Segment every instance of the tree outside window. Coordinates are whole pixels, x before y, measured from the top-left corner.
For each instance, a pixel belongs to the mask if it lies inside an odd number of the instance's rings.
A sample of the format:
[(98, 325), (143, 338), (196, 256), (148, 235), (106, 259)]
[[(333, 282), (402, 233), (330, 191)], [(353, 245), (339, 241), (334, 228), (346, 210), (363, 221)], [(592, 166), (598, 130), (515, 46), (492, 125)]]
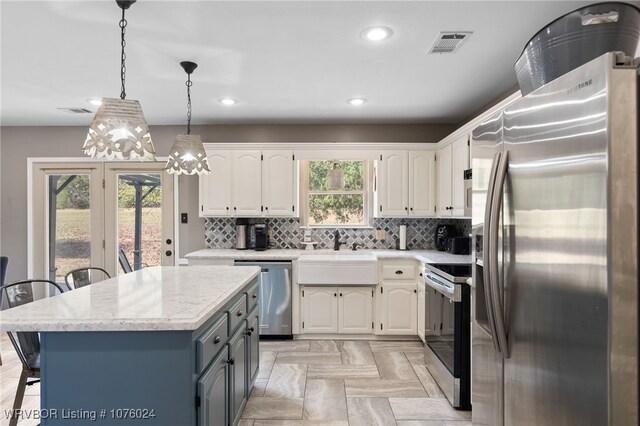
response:
[[(307, 161), (302, 173), (307, 174), (303, 178), (305, 194), (302, 201), (305, 205), (306, 216), (302, 219), (310, 226), (359, 226), (368, 225), (368, 203), (367, 186), (368, 166), (367, 161)], [(327, 174), (334, 166), (334, 162), (336, 168), (343, 170), (344, 180), (344, 189), (328, 189)]]

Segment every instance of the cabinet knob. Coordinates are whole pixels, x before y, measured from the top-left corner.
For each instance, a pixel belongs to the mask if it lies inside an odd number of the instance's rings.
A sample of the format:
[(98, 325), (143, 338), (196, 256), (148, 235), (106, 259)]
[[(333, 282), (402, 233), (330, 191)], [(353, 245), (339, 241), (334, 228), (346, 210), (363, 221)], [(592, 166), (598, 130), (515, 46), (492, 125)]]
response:
[(166, 244), (172, 244), (172, 240), (170, 239), (166, 239)]
[(216, 344), (220, 342), (221, 340), (220, 336), (215, 336), (213, 342), (213, 344)]
[(342, 295), (344, 294), (340, 293), (340, 297), (344, 296)]
[(255, 330), (254, 326), (253, 328), (252, 326), (249, 330), (252, 332), (256, 331)]
[(268, 210), (268, 206), (265, 206), (265, 210)]
[(240, 309), (237, 313), (237, 316), (241, 316), (243, 315), (243, 311), (241, 310)]
[(171, 250), (167, 250), (165, 253), (166, 256), (170, 256), (172, 255), (172, 251)]
[(234, 365), (235, 361), (233, 358), (230, 359), (226, 362), (230, 365)]
[(229, 209), (228, 205), (226, 208), (227, 212)]
[(410, 210), (413, 211), (413, 207), (411, 207)]
[(414, 293), (417, 293), (417, 291), (418, 290), (414, 289)]
[(251, 336), (252, 335), (252, 331), (248, 331), (247, 330), (246, 335)]
[(256, 299), (258, 297), (257, 293), (254, 293), (252, 296), (253, 299)]
[(405, 207), (405, 211), (408, 210), (408, 207)]
[(337, 293), (334, 293), (334, 297), (337, 297)]
[(237, 209), (236, 207), (233, 208), (235, 212)]

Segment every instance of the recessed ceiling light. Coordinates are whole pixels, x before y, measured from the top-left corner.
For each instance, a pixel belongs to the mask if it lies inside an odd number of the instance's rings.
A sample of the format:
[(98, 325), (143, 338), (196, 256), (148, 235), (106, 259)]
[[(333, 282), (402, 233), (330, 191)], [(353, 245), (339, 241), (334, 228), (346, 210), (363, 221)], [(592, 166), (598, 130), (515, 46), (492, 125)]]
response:
[(364, 98), (353, 98), (346, 101), (348, 102), (348, 103), (355, 106), (359, 106), (362, 105), (368, 101)]
[(390, 28), (381, 26), (373, 27), (367, 28), (362, 31), (361, 35), (363, 39), (370, 41), (381, 41), (391, 37), (393, 32)]
[(237, 104), (239, 102), (235, 99), (231, 98), (222, 98), (218, 100), (218, 102), (224, 105), (229, 106)]
[(88, 102), (93, 105), (95, 106), (99, 106), (102, 105), (102, 100), (100, 99), (89, 99)]

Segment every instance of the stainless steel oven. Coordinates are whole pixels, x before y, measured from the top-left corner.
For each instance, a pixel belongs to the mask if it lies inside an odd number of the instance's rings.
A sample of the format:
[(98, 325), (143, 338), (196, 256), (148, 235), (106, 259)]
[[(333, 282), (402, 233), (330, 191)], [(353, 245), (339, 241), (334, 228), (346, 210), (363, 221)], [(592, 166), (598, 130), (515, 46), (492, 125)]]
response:
[(425, 284), (425, 306), (427, 313), (425, 332), (425, 359), (427, 367), (451, 404), (456, 408), (463, 410), (471, 409), (470, 392), (471, 381), (470, 360), (470, 334), (471, 330), (470, 289), (466, 281), (471, 276), (471, 264), (432, 264), (425, 266), (423, 273)]

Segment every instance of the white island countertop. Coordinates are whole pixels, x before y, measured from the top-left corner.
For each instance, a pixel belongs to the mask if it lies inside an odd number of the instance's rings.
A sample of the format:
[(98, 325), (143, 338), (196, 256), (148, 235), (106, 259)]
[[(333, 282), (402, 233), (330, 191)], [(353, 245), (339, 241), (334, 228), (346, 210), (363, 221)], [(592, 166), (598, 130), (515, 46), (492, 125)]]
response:
[(188, 259), (224, 259), (247, 260), (295, 260), (304, 255), (318, 255), (337, 254), (335, 255), (347, 254), (351, 255), (356, 254), (374, 255), (379, 260), (400, 258), (401, 259), (413, 259), (425, 263), (471, 263), (471, 255), (455, 255), (445, 251), (429, 250), (374, 250), (360, 249), (356, 251), (344, 249), (337, 251), (326, 249), (311, 250), (289, 249), (271, 249), (263, 251), (227, 249), (203, 249), (188, 254), (184, 257)]
[(150, 267), (48, 298), (39, 300), (0, 312), (0, 331), (59, 331), (63, 332), (196, 330), (228, 302), (260, 272), (260, 268), (253, 266), (242, 267), (220, 266), (196, 266), (192, 267)]

